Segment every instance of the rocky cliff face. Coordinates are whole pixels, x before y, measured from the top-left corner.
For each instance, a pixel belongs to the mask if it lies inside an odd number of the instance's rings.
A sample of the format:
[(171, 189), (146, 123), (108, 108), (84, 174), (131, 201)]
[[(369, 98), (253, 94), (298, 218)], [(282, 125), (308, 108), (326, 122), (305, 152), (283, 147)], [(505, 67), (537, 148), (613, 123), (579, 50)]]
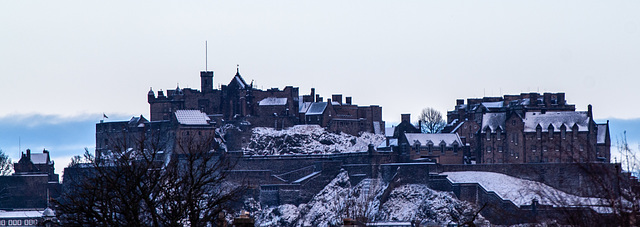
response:
[[(459, 224), (472, 220), (474, 215), (478, 208), (471, 204), (458, 200), (451, 193), (434, 191), (425, 185), (417, 184), (409, 184), (393, 188), (377, 179), (366, 179), (355, 185), (351, 185), (347, 172), (343, 171), (309, 202), (298, 206), (288, 204), (272, 207), (260, 207), (260, 204), (253, 200), (245, 201), (245, 207), (256, 219), (256, 224), (260, 226), (333, 226), (342, 224), (343, 218), (350, 218), (370, 222), (400, 221), (405, 222), (417, 221), (424, 224), (445, 225), (449, 223), (455, 223)], [(488, 224), (480, 215), (476, 220), (477, 224)], [(383, 193), (388, 190), (391, 193)]]

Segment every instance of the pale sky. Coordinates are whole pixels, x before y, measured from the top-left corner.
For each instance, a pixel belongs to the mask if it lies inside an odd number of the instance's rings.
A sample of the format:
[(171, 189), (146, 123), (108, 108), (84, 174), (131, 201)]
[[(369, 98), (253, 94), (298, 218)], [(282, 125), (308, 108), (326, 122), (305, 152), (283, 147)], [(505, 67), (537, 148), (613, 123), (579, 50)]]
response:
[(566, 99), (580, 110), (593, 103), (596, 119), (615, 118), (640, 118), (640, 94), (637, 90), (640, 80), (640, 1), (324, 1), (48, 1), (0, 1), (0, 88), (2, 92), (0, 116), (34, 114), (93, 117), (97, 119), (103, 115), (148, 115), (147, 92), (151, 86), (155, 91), (185, 87), (199, 88), (199, 72), (205, 68), (205, 40), (208, 40), (208, 69), (215, 71), (215, 85), (229, 83), (239, 63), (241, 73), (247, 82), (252, 80), (260, 88), (299, 86), (301, 94), (307, 94), (312, 86), (325, 98), (335, 93), (353, 97), (353, 102), (362, 105), (382, 105), (384, 121), (397, 122), (401, 113), (417, 115), (422, 108), (430, 106), (443, 112), (452, 109), (457, 98), (482, 97), (533, 91), (566, 92)]

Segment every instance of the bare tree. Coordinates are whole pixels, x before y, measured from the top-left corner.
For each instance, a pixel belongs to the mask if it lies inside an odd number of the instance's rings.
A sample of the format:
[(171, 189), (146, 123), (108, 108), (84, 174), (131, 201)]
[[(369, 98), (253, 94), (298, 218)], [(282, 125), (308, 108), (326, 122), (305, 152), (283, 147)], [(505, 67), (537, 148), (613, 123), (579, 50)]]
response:
[[(144, 138), (144, 134), (135, 144), (128, 144), (124, 139), (112, 146), (111, 152), (103, 157), (95, 157), (86, 149), (84, 157), (86, 163), (79, 163), (65, 170), (64, 189), (62, 196), (55, 202), (62, 221), (69, 225), (114, 226), (206, 226), (211, 224), (225, 205), (239, 195), (242, 188), (234, 185), (226, 185), (224, 181), (228, 170), (232, 167), (230, 159), (226, 158), (224, 152), (217, 153), (210, 148), (216, 147), (214, 135), (196, 140), (187, 138), (178, 140), (179, 148), (172, 154), (165, 154), (166, 147), (155, 136)], [(68, 170), (74, 174), (67, 174)]]
[(0, 176), (4, 176), (9, 175), (13, 172), (13, 164), (11, 159), (0, 149)]
[(428, 108), (423, 109), (418, 118), (418, 125), (423, 133), (440, 133), (444, 128), (447, 122), (443, 118), (441, 113), (435, 109), (431, 107), (426, 107)]

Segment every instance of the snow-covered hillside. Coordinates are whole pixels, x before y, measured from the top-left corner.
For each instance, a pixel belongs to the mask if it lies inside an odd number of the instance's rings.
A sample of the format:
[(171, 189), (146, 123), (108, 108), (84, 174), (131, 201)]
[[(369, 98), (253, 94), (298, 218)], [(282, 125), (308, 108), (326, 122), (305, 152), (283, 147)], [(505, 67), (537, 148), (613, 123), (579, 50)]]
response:
[[(256, 217), (256, 224), (260, 226), (329, 226), (342, 224), (343, 218), (365, 218), (371, 222), (398, 221), (419, 221), (423, 223), (441, 224), (454, 223), (460, 223), (470, 220), (477, 208), (469, 203), (458, 200), (452, 194), (445, 192), (440, 192), (432, 190), (425, 185), (415, 184), (403, 185), (393, 189), (385, 196), (385, 191), (389, 185), (382, 183), (376, 179), (367, 179), (354, 186), (350, 185), (348, 173), (343, 171), (307, 203), (296, 206), (289, 204), (272, 207), (260, 207), (259, 203), (252, 200), (246, 201), (245, 209), (251, 212), (253, 217)], [(485, 220), (480, 216), (476, 221), (481, 223)]]
[(315, 154), (342, 153), (366, 151), (369, 144), (379, 145), (386, 138), (382, 135), (378, 135), (370, 133), (363, 133), (359, 136), (355, 136), (343, 133), (339, 134), (328, 132), (323, 128), (317, 125), (298, 125), (282, 130), (277, 130), (272, 128), (260, 127), (253, 128), (251, 139), (243, 148), (244, 152), (248, 154), (265, 155), (290, 154), (306, 154), (310, 153)]

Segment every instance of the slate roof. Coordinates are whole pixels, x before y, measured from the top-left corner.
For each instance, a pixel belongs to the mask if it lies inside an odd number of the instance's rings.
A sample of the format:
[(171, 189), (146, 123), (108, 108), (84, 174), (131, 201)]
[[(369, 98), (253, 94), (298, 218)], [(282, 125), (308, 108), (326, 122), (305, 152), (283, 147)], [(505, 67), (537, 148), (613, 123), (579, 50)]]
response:
[(307, 109), (306, 115), (322, 115), (324, 112), (327, 106), (327, 102), (314, 102), (316, 103), (312, 103), (308, 110)]
[(234, 83), (236, 83), (237, 84), (239, 88), (244, 89), (247, 87), (248, 87), (248, 85), (238, 72), (237, 72), (232, 80), (229, 84), (230, 85)]
[(486, 132), (487, 128), (491, 130), (491, 132), (495, 132), (499, 128), (503, 131), (505, 131), (505, 129), (506, 113), (485, 113), (482, 119), (482, 123), (481, 132)]
[(210, 118), (204, 113), (199, 110), (176, 110), (175, 114), (176, 118), (180, 124), (185, 125), (209, 125)]
[(299, 106), (299, 113), (306, 113), (310, 107), (312, 103), (313, 102), (301, 102)]
[(600, 144), (604, 144), (606, 141), (606, 134), (608, 129), (608, 125), (606, 124), (597, 124), (597, 130), (598, 128), (597, 135), (597, 143)]
[(524, 123), (524, 132), (535, 132), (538, 125), (540, 125), (543, 132), (547, 132), (550, 124), (553, 126), (554, 130), (560, 130), (561, 126), (564, 125), (568, 131), (572, 129), (574, 125), (578, 125), (578, 131), (588, 131), (590, 119), (587, 112), (583, 111), (562, 111), (558, 112), (547, 112), (543, 114), (540, 112), (527, 112), (525, 116)]
[(440, 145), (443, 140), (445, 142), (445, 146), (450, 147), (455, 143), (462, 147), (462, 142), (458, 134), (454, 133), (437, 133), (433, 134), (415, 133), (405, 133), (405, 135), (409, 144), (413, 145), (419, 142), (421, 146), (426, 146), (430, 142), (436, 147)]
[(268, 97), (262, 100), (257, 104), (260, 106), (277, 106), (286, 105), (287, 103), (287, 98)]
[(31, 153), (31, 160), (33, 164), (48, 164), (47, 162), (48, 154), (46, 153)]

